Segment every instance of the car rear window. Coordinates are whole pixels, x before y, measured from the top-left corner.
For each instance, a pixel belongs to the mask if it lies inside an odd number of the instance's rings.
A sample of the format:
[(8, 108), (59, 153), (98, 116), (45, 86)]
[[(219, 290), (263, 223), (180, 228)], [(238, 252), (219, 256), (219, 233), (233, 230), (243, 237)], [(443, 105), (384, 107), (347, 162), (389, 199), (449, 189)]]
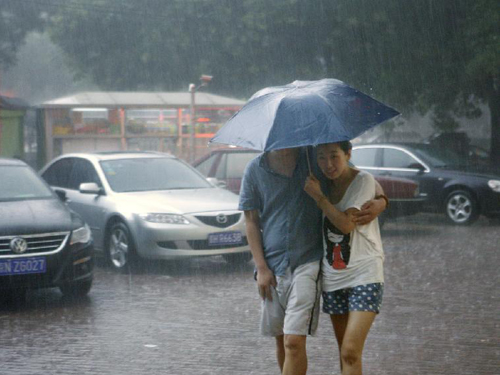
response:
[(251, 160), (259, 155), (258, 153), (234, 153), (228, 154), (227, 165), (227, 171), (226, 169), (227, 178), (242, 178), (244, 170), (246, 166)]
[(351, 163), (357, 167), (377, 167), (377, 161), (376, 157), (379, 149), (377, 148), (361, 148), (352, 150)]

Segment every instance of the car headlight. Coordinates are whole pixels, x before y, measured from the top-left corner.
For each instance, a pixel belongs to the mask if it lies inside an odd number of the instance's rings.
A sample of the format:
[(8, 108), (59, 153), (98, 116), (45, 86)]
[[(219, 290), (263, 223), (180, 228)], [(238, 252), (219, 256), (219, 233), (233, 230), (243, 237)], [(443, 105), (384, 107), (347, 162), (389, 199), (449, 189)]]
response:
[(500, 192), (500, 180), (489, 180), (488, 182), (488, 186), (494, 191), (496, 192)]
[(87, 224), (84, 225), (84, 226), (74, 230), (71, 236), (70, 243), (72, 245), (78, 243), (88, 243), (91, 239), (91, 231)]
[(146, 214), (141, 214), (139, 215), (143, 220), (154, 223), (171, 224), (182, 224), (186, 225), (191, 223), (183, 216), (176, 214), (154, 213), (150, 213)]

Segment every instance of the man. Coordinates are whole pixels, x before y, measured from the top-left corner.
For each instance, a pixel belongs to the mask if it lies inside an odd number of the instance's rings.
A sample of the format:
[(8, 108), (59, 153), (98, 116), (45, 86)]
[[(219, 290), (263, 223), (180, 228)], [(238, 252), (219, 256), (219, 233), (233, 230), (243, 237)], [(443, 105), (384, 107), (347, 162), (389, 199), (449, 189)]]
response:
[[(323, 253), (321, 231), (322, 215), (314, 200), (307, 195), (303, 188), (306, 178), (310, 173), (306, 153), (307, 149), (293, 148), (267, 152), (251, 161), (245, 171), (241, 187), (239, 209), (245, 212), (247, 237), (255, 264), (258, 290), (262, 300), (261, 323), (260, 330), (263, 335), (276, 337), (277, 361), (283, 375), (305, 375), (307, 370), (306, 337), (315, 333), (319, 317), (320, 275), (320, 263)], [(385, 209), (386, 202), (383, 198), (378, 200), (367, 202), (356, 219), (359, 225), (372, 220)], [(314, 161), (312, 173), (321, 178), (321, 172)], [(316, 160), (311, 155), (310, 160)]]

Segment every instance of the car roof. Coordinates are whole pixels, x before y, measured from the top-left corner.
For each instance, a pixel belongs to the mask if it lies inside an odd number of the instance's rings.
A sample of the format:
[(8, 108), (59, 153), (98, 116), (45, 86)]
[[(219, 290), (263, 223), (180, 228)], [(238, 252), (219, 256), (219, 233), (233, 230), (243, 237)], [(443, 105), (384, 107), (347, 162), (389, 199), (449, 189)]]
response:
[(61, 155), (60, 158), (80, 157), (97, 161), (111, 160), (128, 159), (161, 158), (175, 158), (175, 156), (166, 153), (147, 151), (113, 151), (109, 152), (82, 153), (74, 153)]
[(18, 159), (6, 158), (0, 158), (0, 165), (3, 166), (27, 166), (27, 164), (23, 161)]
[(406, 142), (373, 142), (371, 143), (363, 143), (355, 144), (354, 143), (353, 148), (360, 146), (379, 146), (377, 147), (384, 146), (394, 146), (399, 147), (418, 148), (424, 146), (428, 147), (430, 145), (426, 143)]
[(221, 147), (219, 148), (218, 148), (210, 150), (210, 153), (221, 152), (245, 152), (258, 153), (262, 153), (263, 151), (246, 148), (236, 147)]
[(247, 148), (238, 147), (232, 146), (234, 147), (220, 147), (211, 149), (205, 154), (200, 157), (193, 162), (192, 161), (192, 165), (196, 167), (203, 162), (212, 156), (217, 154), (226, 153), (252, 153), (259, 154), (263, 152), (263, 151), (256, 150)]

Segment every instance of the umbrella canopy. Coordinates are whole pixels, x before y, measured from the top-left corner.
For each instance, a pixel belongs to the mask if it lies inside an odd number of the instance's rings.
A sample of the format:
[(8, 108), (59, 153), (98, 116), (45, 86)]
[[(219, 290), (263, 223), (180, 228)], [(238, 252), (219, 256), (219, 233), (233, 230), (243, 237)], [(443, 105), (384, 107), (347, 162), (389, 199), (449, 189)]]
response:
[(336, 79), (324, 79), (317, 81), (296, 81), (287, 85), (262, 89), (252, 96), (249, 100), (216, 134), (209, 142), (226, 144), (265, 151), (345, 141), (355, 138), (371, 128), (400, 114), (398, 111), (382, 103)]

